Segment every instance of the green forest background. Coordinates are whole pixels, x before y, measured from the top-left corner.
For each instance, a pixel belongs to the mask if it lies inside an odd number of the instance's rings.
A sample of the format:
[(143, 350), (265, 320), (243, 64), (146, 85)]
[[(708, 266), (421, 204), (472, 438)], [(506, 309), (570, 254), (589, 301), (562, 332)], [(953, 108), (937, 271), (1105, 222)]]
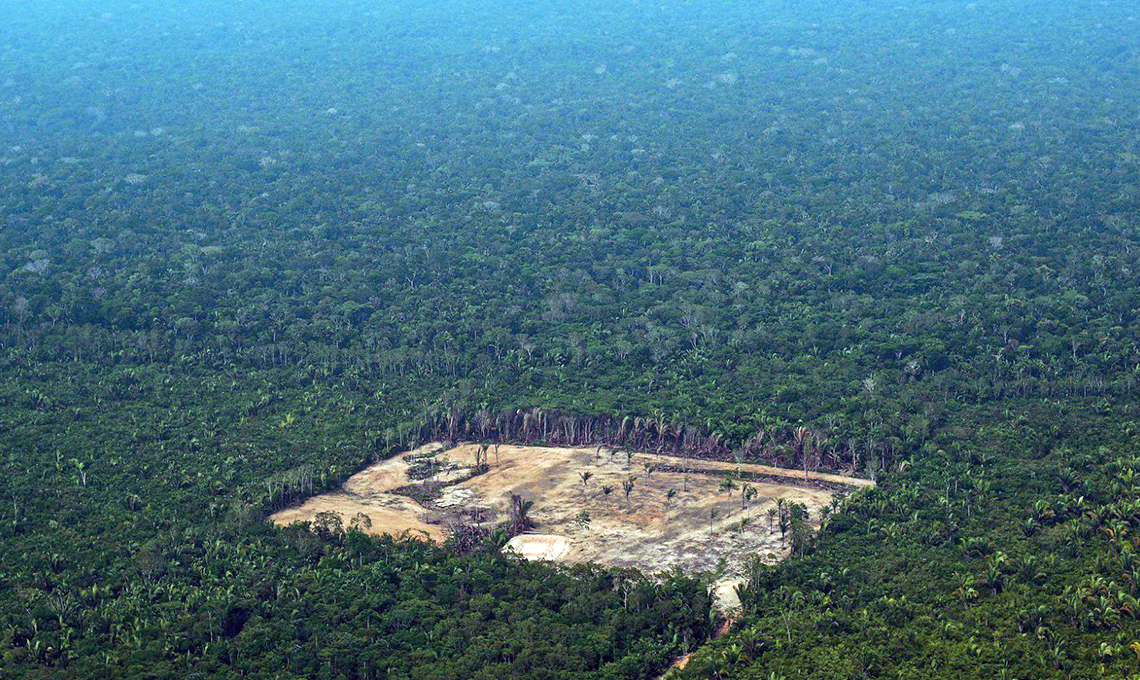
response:
[[(1123, 678), (1140, 672), (1137, 442), (1140, 281), (1140, 31), (1129, 3), (914, 2), (423, 2), (69, 3), (15, 2), (0, 10), (0, 491), (0, 677), (655, 678), (677, 654), (698, 649), (683, 675), (696, 678)], [(831, 517), (808, 554), (750, 572), (742, 617), (726, 635), (702, 645), (716, 626), (701, 574), (650, 580), (634, 572), (521, 564), (489, 549), (466, 554), (416, 541), (269, 527), (264, 513), (295, 497), (282, 489), (302, 471), (322, 489), (429, 432), (449, 415), (537, 408), (579, 418), (638, 418), (656, 428), (691, 428), (734, 450), (763, 430), (780, 442), (809, 427), (828, 454), (813, 464), (875, 477), (880, 484)], [(788, 447), (754, 454), (801, 460)]]

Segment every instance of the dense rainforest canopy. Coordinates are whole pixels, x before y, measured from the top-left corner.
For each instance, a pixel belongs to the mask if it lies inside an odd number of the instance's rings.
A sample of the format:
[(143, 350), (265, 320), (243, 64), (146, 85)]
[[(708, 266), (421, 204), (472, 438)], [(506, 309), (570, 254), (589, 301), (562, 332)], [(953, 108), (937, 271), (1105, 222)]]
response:
[[(0, 677), (638, 678), (659, 675), (677, 655), (694, 650), (685, 678), (1117, 678), (1140, 672), (1140, 486), (1136, 423), (1140, 393), (1140, 20), (1131, 4), (993, 1), (519, 2), (326, 0), (48, 3), (12, 0), (0, 15)], [(286, 501), (282, 482), (305, 472), (319, 491), (454, 417), (536, 410), (702, 432), (707, 450), (796, 458), (798, 448), (761, 451), (747, 445), (761, 429), (779, 441), (809, 427), (829, 453), (811, 464), (873, 477), (879, 482), (828, 519), (811, 548), (776, 567), (755, 564), (742, 591), (743, 615), (719, 638), (702, 574), (651, 579), (633, 571), (521, 563), (492, 549), (464, 552), (414, 539), (268, 526), (264, 513)]]

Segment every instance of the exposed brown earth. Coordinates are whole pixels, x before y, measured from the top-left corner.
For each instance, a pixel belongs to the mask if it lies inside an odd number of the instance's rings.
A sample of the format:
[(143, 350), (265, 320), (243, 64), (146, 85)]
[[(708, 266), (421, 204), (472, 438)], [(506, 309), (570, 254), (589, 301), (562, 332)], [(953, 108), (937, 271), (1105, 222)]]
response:
[[(594, 562), (656, 573), (677, 567), (687, 571), (712, 570), (723, 561), (724, 575), (716, 584), (718, 599), (726, 609), (736, 604), (737, 573), (748, 555), (756, 554), (771, 562), (782, 559), (789, 550), (767, 512), (779, 499), (806, 504), (813, 524), (818, 522), (820, 508), (829, 504), (836, 493), (871, 485), (869, 481), (838, 476), (803, 472), (758, 465), (727, 463), (644, 453), (616, 453), (607, 449), (559, 448), (505, 445), (492, 446), (487, 455), (488, 472), (445, 486), (437, 499), (422, 505), (393, 490), (422, 481), (454, 482), (471, 474), (479, 445), (465, 444), (446, 449), (440, 444), (430, 444), (373, 465), (348, 479), (342, 489), (311, 498), (303, 504), (277, 512), (270, 519), (280, 525), (313, 520), (319, 512), (339, 512), (346, 524), (359, 512), (371, 519), (370, 533), (421, 532), (437, 542), (445, 538), (447, 525), (473, 509), (482, 508), (485, 523), (505, 521), (511, 493), (535, 502), (530, 514), (536, 525), (534, 532), (514, 537), (507, 546), (524, 557), (564, 563)], [(410, 457), (430, 455), (441, 466), (425, 480), (409, 480)], [(757, 496), (742, 503), (740, 478), (731, 491), (720, 488), (725, 477), (739, 473), (750, 477)], [(633, 487), (627, 499), (622, 483), (632, 479)], [(583, 483), (582, 472), (591, 476)]]

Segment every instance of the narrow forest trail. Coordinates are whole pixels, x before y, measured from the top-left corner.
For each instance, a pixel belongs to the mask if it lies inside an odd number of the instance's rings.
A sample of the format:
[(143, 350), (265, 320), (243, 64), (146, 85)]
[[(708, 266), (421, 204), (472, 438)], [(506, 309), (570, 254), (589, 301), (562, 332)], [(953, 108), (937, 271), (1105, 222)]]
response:
[[(739, 618), (741, 614), (739, 609), (729, 613), (726, 618), (713, 634), (710, 639), (714, 640), (719, 638), (728, 632)], [(664, 680), (669, 677), (670, 673), (675, 670), (683, 670), (688, 664), (692, 656), (693, 652), (688, 652), (675, 660), (666, 671), (666, 672), (657, 678), (657, 680)]]

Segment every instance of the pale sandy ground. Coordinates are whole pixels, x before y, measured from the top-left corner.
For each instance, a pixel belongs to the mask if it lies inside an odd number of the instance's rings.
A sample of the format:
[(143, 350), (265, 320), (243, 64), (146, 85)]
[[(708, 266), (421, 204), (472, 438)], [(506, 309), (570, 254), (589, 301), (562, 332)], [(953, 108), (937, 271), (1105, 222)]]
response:
[(393, 489), (409, 484), (406, 473), (410, 465), (403, 460), (405, 456), (444, 448), (438, 444), (429, 444), (377, 463), (349, 478), (341, 489), (309, 498), (301, 505), (289, 507), (271, 515), (270, 520), (279, 525), (285, 526), (297, 522), (311, 522), (319, 512), (327, 511), (340, 513), (346, 526), (358, 512), (370, 517), (372, 525), (368, 533), (397, 535), (406, 530), (414, 534), (425, 533), (434, 540), (444, 540), (444, 526), (426, 523), (424, 508), (406, 496), (388, 493)]
[[(483, 508), (489, 523), (505, 520), (511, 492), (534, 502), (531, 515), (536, 524), (534, 533), (517, 536), (507, 545), (526, 558), (573, 564), (591, 562), (658, 573), (677, 567), (687, 571), (710, 570), (723, 563), (725, 573), (715, 586), (718, 601), (725, 610), (739, 605), (735, 592), (741, 566), (752, 553), (774, 563), (788, 553), (775, 523), (770, 530), (767, 512), (781, 498), (807, 505), (813, 525), (819, 522), (819, 509), (831, 502), (833, 490), (804, 484), (804, 472), (756, 465), (715, 462), (643, 453), (611, 455), (609, 450), (504, 446), (488, 451), (489, 472), (448, 487), (430, 508), (390, 491), (408, 484), (405, 456), (438, 450), (436, 457), (445, 467), (433, 480), (444, 481), (463, 475), (473, 465), (477, 444), (464, 444), (444, 451), (442, 444), (430, 444), (373, 465), (350, 478), (341, 490), (317, 496), (300, 505), (277, 512), (270, 519), (280, 525), (312, 520), (319, 511), (339, 512), (347, 525), (358, 511), (371, 517), (370, 533), (422, 532), (437, 542), (445, 537), (447, 523), (456, 519), (458, 509)], [(738, 470), (785, 479), (750, 482), (758, 493), (742, 509), (740, 488), (720, 492), (722, 478), (708, 472)], [(810, 473), (810, 480), (856, 488), (872, 485), (866, 480)], [(691, 472), (657, 470), (647, 474), (645, 464), (683, 469)], [(627, 500), (621, 482), (633, 476), (635, 486)], [(591, 516), (588, 525), (576, 520), (583, 509)], [(579, 474), (584, 471), (593, 476), (584, 484)], [(742, 532), (737, 529), (742, 518), (749, 520)], [(603, 485), (613, 488), (606, 496)]]

